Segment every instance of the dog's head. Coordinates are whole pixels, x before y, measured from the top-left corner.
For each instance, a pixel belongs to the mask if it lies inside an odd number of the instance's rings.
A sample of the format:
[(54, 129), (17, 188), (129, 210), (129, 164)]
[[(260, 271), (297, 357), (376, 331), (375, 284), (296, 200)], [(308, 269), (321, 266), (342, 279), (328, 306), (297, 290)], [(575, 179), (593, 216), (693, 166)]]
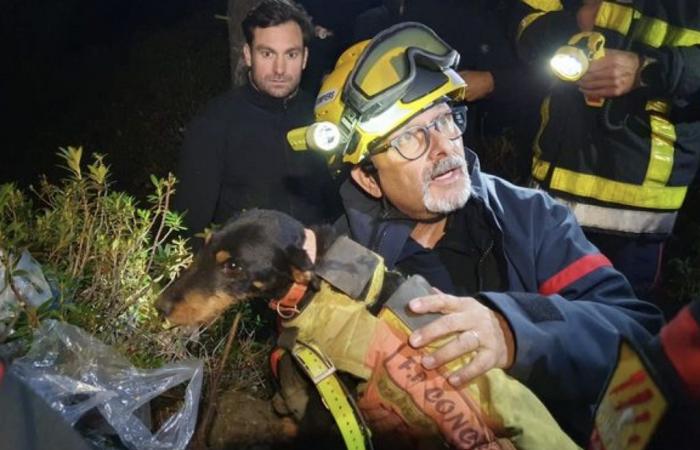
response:
[(302, 224), (286, 214), (269, 210), (250, 210), (242, 214), (211, 235), (196, 256), (194, 262), (161, 295), (156, 303), (157, 309), (174, 324), (189, 325), (209, 322), (233, 305), (247, 300), (279, 298), (284, 295), (294, 282), (308, 282), (311, 277), (312, 262), (303, 247), (305, 239), (305, 230)]

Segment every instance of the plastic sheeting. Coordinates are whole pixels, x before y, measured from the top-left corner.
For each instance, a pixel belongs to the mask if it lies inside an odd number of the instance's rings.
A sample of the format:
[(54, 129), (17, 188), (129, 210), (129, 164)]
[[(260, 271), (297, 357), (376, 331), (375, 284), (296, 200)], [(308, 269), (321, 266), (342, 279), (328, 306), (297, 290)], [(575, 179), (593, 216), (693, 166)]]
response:
[[(16, 264), (16, 266), (11, 268), (13, 281), (15, 287), (24, 300), (34, 307), (38, 307), (52, 297), (52, 293), (49, 285), (42, 271), (40, 264), (32, 257), (28, 251), (24, 250)], [(6, 269), (2, 263), (0, 263), (0, 320), (6, 319), (14, 314), (18, 301), (13, 290), (6, 283)], [(0, 255), (3, 253), (0, 248)]]
[[(87, 412), (95, 408), (116, 432), (121, 440), (129, 449), (184, 449), (191, 438), (195, 427), (203, 375), (202, 362), (195, 360), (169, 364), (161, 368), (148, 370), (135, 368), (123, 356), (77, 327), (63, 323), (49, 320), (43, 322), (35, 335), (33, 344), (27, 355), (14, 361), (10, 368), (13, 373), (27, 384), (67, 421), (74, 424)], [(154, 434), (137, 415), (137, 411), (155, 397), (187, 381), (182, 407), (164, 422)]]

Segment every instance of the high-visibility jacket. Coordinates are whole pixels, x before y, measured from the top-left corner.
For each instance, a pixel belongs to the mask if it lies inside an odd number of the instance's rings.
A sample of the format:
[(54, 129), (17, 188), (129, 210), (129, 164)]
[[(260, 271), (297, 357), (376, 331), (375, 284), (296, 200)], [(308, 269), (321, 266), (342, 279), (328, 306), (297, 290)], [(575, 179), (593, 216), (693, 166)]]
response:
[[(648, 61), (641, 74), (642, 86), (622, 96), (606, 99), (604, 107), (588, 106), (576, 84), (556, 81), (542, 105), (540, 128), (535, 141), (532, 174), (537, 184), (569, 205), (584, 228), (636, 235), (656, 235), (663, 237), (671, 233), (678, 209), (682, 206), (689, 185), (697, 171), (700, 153), (700, 0), (657, 1), (617, 0), (602, 2), (595, 20), (595, 29), (606, 37), (606, 48), (632, 51)], [(580, 3), (555, 0), (522, 0), (518, 35), (518, 48), (522, 57), (543, 66), (556, 49), (579, 31), (576, 20), (576, 12)]]
[(297, 341), (312, 345), (339, 370), (351, 374), (360, 379), (358, 405), (371, 430), (401, 439), (408, 437), (412, 443), (425, 439), (447, 443), (451, 448), (484, 450), (541, 449), (565, 450), (579, 448), (562, 430), (546, 408), (529, 389), (499, 369), (493, 369), (475, 379), (464, 388), (458, 389), (447, 383), (447, 375), (464, 362), (464, 358), (453, 361), (446, 368), (427, 370), (419, 363), (424, 350), (414, 349), (407, 344), (414, 320), (432, 320), (431, 316), (415, 319), (406, 313), (409, 300), (433, 292), (427, 282), (420, 275), (409, 278), (389, 297), (377, 316), (370, 312), (377, 304), (383, 291), (385, 267), (382, 258), (347, 238), (342, 237), (334, 243), (314, 270), (323, 279), (319, 290), (296, 317), (281, 322), (282, 328), (295, 328)]

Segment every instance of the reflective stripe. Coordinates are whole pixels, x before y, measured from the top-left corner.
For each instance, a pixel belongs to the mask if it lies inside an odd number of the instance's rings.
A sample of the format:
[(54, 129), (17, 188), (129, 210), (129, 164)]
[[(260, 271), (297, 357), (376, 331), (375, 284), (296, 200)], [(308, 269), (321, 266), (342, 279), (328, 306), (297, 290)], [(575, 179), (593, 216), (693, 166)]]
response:
[(634, 35), (635, 40), (655, 48), (663, 46), (672, 46), (679, 47), (696, 45), (700, 43), (700, 31), (671, 25), (667, 22), (659, 19), (645, 16), (631, 7), (608, 2), (603, 2), (596, 17), (596, 26), (612, 30), (624, 35), (628, 33), (633, 19), (639, 19)]
[(542, 16), (547, 14), (547, 12), (536, 12), (526, 16), (520, 21), (516, 38), (519, 41), (523, 31), (537, 19)]
[[(638, 185), (616, 181), (593, 175), (580, 173), (562, 168), (555, 168), (549, 189), (565, 192), (582, 197), (593, 198), (601, 201), (634, 207), (672, 210), (676, 210), (681, 207), (687, 191), (687, 186), (670, 187), (652, 184), (646, 185)], [(539, 168), (547, 171), (549, 164), (545, 162), (546, 167)]]
[(533, 165), (532, 174), (534, 179), (538, 181), (543, 182), (546, 176), (549, 169), (550, 163), (539, 159), (535, 156), (533, 159)]
[(562, 203), (567, 205), (576, 217), (580, 225), (585, 227), (639, 234), (671, 234), (678, 212), (655, 212), (620, 209), (587, 204), (556, 198)]
[(602, 2), (595, 20), (595, 26), (613, 30), (625, 35), (627, 34), (631, 25), (633, 17), (635, 17), (635, 12), (639, 17), (639, 13), (630, 7), (607, 2)]
[(558, 11), (563, 9), (561, 2), (558, 0), (521, 0), (526, 4), (531, 7), (538, 10), (547, 12)]
[(670, 112), (670, 106), (669, 102), (660, 100), (649, 100), (646, 105), (646, 110), (650, 112), (655, 112), (659, 114), (666, 115)]
[(700, 32), (696, 30), (673, 26), (664, 21), (655, 18), (645, 17), (641, 17), (638, 29), (637, 39), (646, 44), (652, 47), (671, 46), (677, 47), (692, 46), (700, 43)]
[[(649, 162), (643, 183), (639, 185), (621, 182), (594, 175), (581, 173), (557, 167), (554, 171), (548, 188), (583, 197), (593, 198), (601, 201), (635, 207), (671, 210), (680, 208), (685, 198), (688, 186), (666, 186), (673, 171), (676, 134), (674, 125), (663, 116), (669, 109), (669, 103), (662, 101), (649, 101), (646, 106), (647, 111), (653, 112), (649, 117), (651, 129)], [(537, 181), (544, 181), (551, 164), (538, 158), (543, 154), (539, 146), (540, 136), (549, 118), (548, 97), (542, 104), (542, 125), (535, 141), (532, 175)]]
[(643, 185), (666, 185), (670, 178), (673, 167), (674, 157), (674, 143), (676, 139), (675, 127), (665, 118), (655, 114), (650, 115), (651, 132), (651, 150), (649, 164)]
[[(538, 159), (542, 154), (542, 150), (540, 144), (541, 136), (545, 129), (548, 125), (550, 118), (550, 106), (551, 96), (547, 96), (543, 101), (540, 110), (541, 120), (540, 127), (534, 140), (533, 149), (533, 168), (539, 159)], [(543, 173), (541, 179), (543, 179), (545, 175)], [(533, 170), (534, 173), (534, 167)]]

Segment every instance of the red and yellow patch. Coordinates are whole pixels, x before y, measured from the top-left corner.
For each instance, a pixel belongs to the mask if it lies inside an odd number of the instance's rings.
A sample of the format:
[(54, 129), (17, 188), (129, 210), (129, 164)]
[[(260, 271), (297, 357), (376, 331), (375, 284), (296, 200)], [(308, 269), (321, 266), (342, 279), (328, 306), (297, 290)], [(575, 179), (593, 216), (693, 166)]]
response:
[(641, 450), (647, 446), (667, 408), (667, 401), (638, 354), (628, 343), (623, 341), (618, 356), (618, 362), (606, 391), (596, 413), (594, 428), (588, 450)]

